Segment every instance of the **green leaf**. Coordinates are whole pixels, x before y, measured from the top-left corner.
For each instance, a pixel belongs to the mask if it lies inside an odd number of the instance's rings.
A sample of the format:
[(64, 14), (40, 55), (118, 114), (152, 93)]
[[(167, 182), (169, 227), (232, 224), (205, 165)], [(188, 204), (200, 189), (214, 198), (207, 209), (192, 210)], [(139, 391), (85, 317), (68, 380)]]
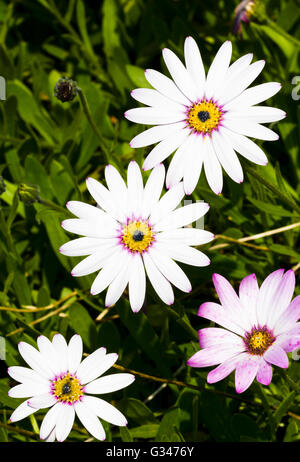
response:
[(130, 429), (130, 433), (133, 438), (139, 438), (144, 439), (155, 438), (159, 428), (159, 424), (145, 424), (147, 425), (142, 425), (138, 427), (132, 428)]
[(82, 38), (85, 45), (88, 50), (92, 53), (93, 53), (93, 49), (90, 41), (89, 36), (86, 25), (86, 19), (84, 2), (81, 0), (77, 0), (77, 4), (76, 11), (78, 27)]
[(126, 68), (127, 73), (129, 77), (132, 81), (135, 86), (141, 88), (152, 88), (150, 84), (148, 82), (145, 77), (144, 70), (136, 66), (129, 64), (125, 66)]
[(160, 442), (178, 442), (183, 441), (182, 437), (179, 432), (179, 426), (180, 422), (179, 418), (180, 414), (180, 408), (174, 408), (176, 409), (171, 409), (166, 412), (162, 420), (160, 425), (156, 436), (155, 441)]
[(131, 434), (131, 431), (125, 426), (119, 428), (120, 434), (120, 436), (123, 442), (133, 442), (133, 438)]
[(69, 324), (73, 329), (75, 333), (81, 335), (83, 341), (86, 346), (90, 349), (95, 345), (96, 333), (96, 328), (94, 323), (91, 317), (86, 309), (82, 305), (76, 302), (70, 306), (69, 311)]
[(123, 398), (118, 405), (119, 410), (129, 419), (131, 419), (136, 423), (140, 425), (153, 424), (157, 424), (157, 420), (154, 416), (151, 410), (141, 401), (137, 399), (133, 398)]
[(260, 210), (268, 214), (270, 214), (274, 216), (283, 217), (289, 217), (293, 216), (293, 213), (285, 209), (281, 206), (268, 203), (253, 198), (247, 195), (247, 199)]

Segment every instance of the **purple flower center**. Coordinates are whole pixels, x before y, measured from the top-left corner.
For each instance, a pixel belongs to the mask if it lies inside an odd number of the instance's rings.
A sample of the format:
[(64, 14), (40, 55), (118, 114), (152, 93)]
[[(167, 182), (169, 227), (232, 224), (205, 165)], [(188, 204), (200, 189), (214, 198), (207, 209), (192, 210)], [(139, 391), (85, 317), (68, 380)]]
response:
[(275, 340), (275, 338), (272, 331), (267, 328), (267, 326), (259, 327), (254, 326), (251, 331), (245, 334), (244, 341), (245, 345), (248, 352), (253, 355), (258, 355), (262, 356), (269, 347)]

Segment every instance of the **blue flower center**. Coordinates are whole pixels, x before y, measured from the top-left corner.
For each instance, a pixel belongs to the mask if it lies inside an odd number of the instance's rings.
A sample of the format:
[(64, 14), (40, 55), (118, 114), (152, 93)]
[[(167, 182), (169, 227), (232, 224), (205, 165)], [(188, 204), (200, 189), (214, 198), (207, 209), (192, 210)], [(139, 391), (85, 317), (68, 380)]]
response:
[(143, 240), (144, 238), (144, 233), (142, 231), (138, 230), (137, 230), (133, 233), (132, 237), (135, 242), (139, 242)]
[(210, 115), (208, 111), (199, 111), (198, 114), (198, 118), (199, 118), (201, 122), (206, 122), (209, 118), (210, 120)]

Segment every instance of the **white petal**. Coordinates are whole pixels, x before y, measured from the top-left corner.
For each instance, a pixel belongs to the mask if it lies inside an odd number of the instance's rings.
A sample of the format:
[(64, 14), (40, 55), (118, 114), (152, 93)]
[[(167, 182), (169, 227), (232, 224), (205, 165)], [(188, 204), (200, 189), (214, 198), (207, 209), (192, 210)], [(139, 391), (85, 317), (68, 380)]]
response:
[(97, 238), (81, 237), (68, 242), (64, 244), (60, 247), (59, 252), (67, 256), (85, 256), (93, 254), (97, 251), (102, 250), (113, 247), (119, 242), (119, 238)]
[(99, 440), (103, 441), (105, 438), (105, 432), (101, 423), (95, 413), (86, 405), (82, 402), (78, 401), (74, 406), (77, 415), (82, 424), (93, 437)]
[(181, 129), (177, 132), (173, 133), (167, 138), (162, 141), (154, 147), (147, 157), (143, 164), (143, 170), (148, 170), (154, 167), (158, 164), (163, 161), (179, 147), (186, 140), (189, 135), (189, 129)]
[(66, 205), (69, 211), (79, 218), (89, 220), (101, 220), (99, 221), (105, 220), (103, 221), (108, 220), (112, 221), (113, 224), (115, 224), (114, 220), (113, 220), (102, 210), (97, 207), (88, 204), (83, 202), (77, 201), (69, 201)]
[(174, 52), (166, 48), (162, 50), (163, 58), (170, 73), (174, 81), (177, 86), (188, 99), (193, 102), (197, 99), (197, 92), (194, 84), (190, 76), (185, 67), (180, 60), (175, 54)]
[(165, 174), (165, 168), (163, 164), (159, 164), (152, 170), (150, 174), (144, 189), (142, 209), (141, 217), (145, 219), (149, 217), (149, 215), (153, 208), (159, 200), (162, 190), (164, 184)]
[(48, 436), (44, 441), (47, 442), (55, 442), (56, 436), (56, 428), (55, 426)]
[(203, 141), (204, 151), (204, 169), (207, 181), (212, 191), (219, 195), (222, 192), (223, 184), (223, 175), (221, 165), (217, 157), (210, 138), (206, 136)]
[(56, 437), (59, 442), (62, 442), (66, 439), (70, 432), (72, 428), (74, 421), (75, 417), (75, 413), (74, 406), (70, 405), (66, 405), (61, 407), (57, 420), (56, 429)]
[(95, 279), (93, 283), (90, 291), (92, 295), (96, 295), (100, 293), (107, 288), (108, 285), (114, 280), (118, 273), (122, 270), (124, 262), (128, 261), (127, 260), (127, 251), (120, 246), (118, 250), (106, 261), (102, 269), (98, 274)]
[(276, 82), (270, 82), (262, 84), (247, 89), (239, 96), (225, 105), (223, 109), (227, 111), (234, 110), (239, 110), (240, 107), (254, 105), (266, 100), (276, 94), (281, 88), (281, 84)]
[(241, 107), (239, 110), (226, 113), (226, 120), (233, 119), (237, 120), (241, 119), (246, 121), (250, 121), (256, 123), (268, 123), (275, 122), (281, 120), (286, 117), (286, 113), (280, 109), (275, 108), (267, 106), (252, 106), (250, 107), (244, 107), (246, 108)]
[(103, 220), (99, 220), (96, 216), (95, 219), (85, 220), (87, 219), (69, 219), (62, 221), (61, 225), (65, 230), (79, 235), (96, 238), (112, 238), (116, 237), (118, 225), (116, 221), (115, 221), (110, 218)]
[(230, 65), (225, 75), (224, 80), (224, 84), (220, 86), (214, 95), (214, 99), (217, 100), (222, 96), (224, 90), (224, 86), (231, 88), (230, 87), (230, 86), (236, 77), (241, 74), (241, 72), (249, 68), (250, 63), (253, 57), (253, 56), (252, 52), (248, 54), (243, 56)]
[(186, 138), (176, 151), (171, 161), (167, 172), (166, 181), (166, 185), (168, 189), (178, 183), (182, 178), (184, 174), (185, 164), (185, 160), (186, 156), (189, 151), (190, 147), (193, 142), (192, 135)]
[(230, 80), (223, 88), (222, 94), (219, 98), (219, 102), (221, 105), (225, 105), (238, 96), (253, 82), (260, 73), (265, 65), (265, 61), (261, 60), (254, 63), (249, 66), (241, 72), (237, 74), (235, 78)]
[(111, 165), (107, 165), (105, 169), (105, 176), (106, 182), (111, 193), (113, 197), (113, 203), (117, 204), (118, 214), (119, 220), (124, 221), (126, 220), (126, 211), (128, 196), (127, 188), (123, 179), (120, 174), (115, 167)]
[(95, 394), (104, 394), (113, 392), (124, 388), (128, 386), (135, 380), (135, 376), (131, 374), (125, 373), (118, 373), (116, 374), (108, 375), (100, 378), (86, 385), (85, 389), (86, 393)]
[(173, 133), (181, 129), (185, 128), (186, 124), (185, 122), (177, 122), (177, 123), (162, 125), (155, 126), (148, 129), (134, 137), (129, 144), (133, 148), (138, 148), (146, 146), (159, 142), (163, 140)]
[(228, 69), (231, 57), (232, 49), (232, 45), (230, 41), (226, 41), (219, 49), (209, 69), (207, 76), (205, 90), (205, 95), (207, 99), (214, 97), (215, 93), (223, 82)]
[(87, 406), (99, 417), (104, 420), (114, 425), (123, 426), (127, 426), (127, 421), (124, 415), (117, 409), (113, 406), (102, 399), (91, 396), (84, 396), (82, 402)]
[(205, 254), (198, 250), (188, 246), (184, 244), (177, 243), (173, 244), (171, 242), (165, 243), (167, 242), (157, 242), (156, 249), (167, 255), (171, 258), (175, 260), (189, 265), (198, 266), (206, 266), (210, 264), (210, 260)]
[(181, 111), (185, 111), (185, 106), (184, 106), (173, 101), (163, 95), (157, 91), (152, 89), (146, 88), (140, 88), (132, 91), (131, 96), (138, 101), (148, 106), (158, 108), (164, 110), (164, 108), (168, 108), (168, 110)]
[(60, 412), (61, 407), (64, 406), (62, 403), (57, 403), (48, 411), (44, 418), (40, 428), (40, 437), (43, 441), (44, 440), (48, 437), (53, 430), (56, 425), (57, 419)]
[(190, 292), (192, 289), (191, 284), (189, 280), (181, 268), (167, 255), (163, 254), (157, 249), (152, 246), (149, 250), (149, 254), (152, 259), (160, 272), (175, 286), (184, 292)]
[(119, 251), (121, 245), (114, 245), (112, 246), (95, 252), (83, 260), (74, 267), (71, 273), (73, 277), (78, 277), (87, 275), (99, 270), (104, 266), (109, 259), (113, 258), (115, 254)]
[(155, 231), (165, 231), (170, 229), (174, 229), (185, 226), (195, 221), (201, 217), (206, 214), (209, 209), (209, 204), (202, 202), (197, 202), (177, 209), (173, 211), (166, 217), (157, 223), (155, 225)]
[(161, 109), (149, 107), (138, 108), (130, 109), (125, 112), (124, 116), (129, 120), (136, 123), (143, 124), (153, 125), (160, 124), (168, 124), (178, 122), (185, 120), (186, 116), (184, 112), (179, 110), (173, 112), (167, 108), (163, 112)]
[(166, 76), (155, 70), (151, 69), (147, 69), (145, 72), (145, 76), (148, 81), (154, 88), (167, 97), (171, 100), (186, 106), (190, 106), (190, 102), (188, 98), (180, 91), (172, 80)]
[(186, 162), (186, 166), (185, 168), (183, 181), (184, 183), (184, 189), (186, 194), (189, 195), (193, 192), (196, 187), (200, 177), (203, 162), (204, 154), (203, 146), (202, 137), (196, 136), (192, 136), (193, 142), (189, 156)]
[(156, 235), (156, 239), (159, 243), (164, 241), (176, 244), (176, 243), (180, 244), (193, 245), (195, 246), (207, 243), (214, 239), (214, 235), (210, 232), (202, 229), (192, 228), (182, 228), (173, 230), (161, 232)]
[(53, 336), (52, 343), (59, 359), (60, 365), (60, 372), (63, 373), (67, 371), (68, 369), (68, 346), (66, 341), (62, 334), (57, 334)]
[(168, 214), (175, 209), (184, 197), (184, 191), (182, 182), (181, 182), (171, 188), (160, 200), (156, 205), (152, 208), (151, 213), (149, 220), (152, 225), (158, 222), (162, 219)]
[(196, 42), (192, 37), (187, 37), (185, 41), (184, 48), (185, 61), (187, 70), (193, 81), (195, 88), (197, 98), (201, 99), (203, 97), (204, 93), (205, 76), (205, 72), (200, 52)]
[(27, 403), (30, 407), (37, 409), (47, 408), (52, 406), (57, 403), (57, 401), (56, 397), (49, 392), (48, 393), (38, 394), (37, 394), (28, 400)]
[(17, 366), (10, 366), (7, 371), (10, 376), (15, 380), (22, 383), (31, 382), (38, 382), (42, 385), (46, 385), (50, 382), (35, 371), (31, 369), (25, 367)]
[(144, 188), (143, 181), (140, 169), (138, 165), (135, 161), (130, 161), (127, 171), (128, 196), (127, 216), (133, 215), (133, 217), (139, 217), (141, 213), (142, 204)]
[(48, 368), (42, 355), (42, 354), (29, 344), (25, 342), (20, 342), (18, 345), (19, 352), (28, 365), (37, 372), (44, 377), (48, 379), (53, 379), (53, 372)]
[(145, 297), (146, 285), (146, 279), (144, 267), (141, 255), (135, 252), (132, 256), (130, 264), (129, 283), (129, 299), (131, 307), (134, 313), (138, 312), (141, 308), (144, 302)]
[(273, 299), (275, 294), (282, 279), (284, 271), (282, 268), (271, 273), (263, 282), (260, 288), (258, 297), (257, 308), (257, 320), (260, 325), (263, 326), (265, 325), (267, 320), (268, 314), (272, 311), (273, 307)]
[(244, 157), (249, 160), (259, 165), (265, 165), (268, 163), (268, 159), (260, 147), (251, 140), (243, 135), (234, 132), (223, 127), (222, 131), (226, 133), (232, 145), (233, 149), (239, 153)]
[(109, 286), (106, 294), (105, 303), (106, 307), (110, 307), (116, 303), (119, 299), (124, 291), (128, 283), (129, 279), (129, 271), (128, 267), (131, 260), (131, 255), (128, 253), (128, 257), (124, 264), (123, 268)]
[(83, 360), (78, 367), (76, 372), (76, 376), (79, 380), (81, 384), (85, 384), (93, 380), (101, 375), (102, 366), (106, 353), (106, 349), (102, 347), (95, 351)]
[(86, 181), (87, 188), (92, 196), (101, 208), (105, 210), (110, 216), (118, 220), (120, 219), (119, 214), (119, 210), (118, 203), (114, 203), (114, 197), (108, 189), (104, 187), (101, 183), (94, 179), (89, 177)]
[(25, 401), (17, 407), (11, 415), (9, 420), (12, 422), (16, 422), (21, 420), (36, 412), (36, 409), (34, 409), (28, 406), (27, 404), (27, 400)]
[(252, 137), (258, 139), (272, 141), (278, 140), (279, 137), (278, 134), (268, 128), (256, 123), (250, 121), (240, 120), (230, 120), (224, 119), (222, 123), (227, 128), (234, 132), (236, 132), (243, 135)]
[(170, 283), (162, 274), (158, 269), (151, 257), (149, 253), (145, 252), (143, 256), (144, 263), (147, 275), (154, 289), (158, 295), (166, 304), (170, 305), (174, 303), (174, 295), (172, 287)]
[(70, 374), (74, 374), (77, 370), (81, 361), (83, 350), (83, 345), (81, 336), (77, 334), (76, 334), (74, 335), (73, 335), (69, 342), (68, 347), (68, 370)]
[(53, 375), (55, 376), (60, 374), (61, 370), (59, 357), (52, 343), (47, 337), (43, 336), (39, 336), (37, 340), (38, 347), (43, 357), (49, 368), (53, 371)]
[(212, 138), (212, 142), (214, 149), (219, 161), (226, 172), (230, 177), (234, 181), (240, 183), (243, 181), (243, 171), (238, 158), (231, 145), (230, 140), (226, 134), (226, 132), (222, 130), (219, 132), (214, 132)]

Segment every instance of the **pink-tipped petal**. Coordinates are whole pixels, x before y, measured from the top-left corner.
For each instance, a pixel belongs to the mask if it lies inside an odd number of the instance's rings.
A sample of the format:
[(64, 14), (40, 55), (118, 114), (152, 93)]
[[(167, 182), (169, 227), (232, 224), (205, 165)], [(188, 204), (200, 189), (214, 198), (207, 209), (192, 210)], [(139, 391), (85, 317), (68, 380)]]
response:
[(255, 356), (251, 357), (249, 354), (246, 358), (237, 365), (235, 375), (235, 385), (237, 393), (241, 393), (245, 391), (252, 383), (257, 373), (259, 367), (260, 361), (260, 357)]
[(262, 384), (267, 386), (268, 385), (269, 385), (272, 379), (272, 366), (269, 364), (263, 359), (262, 358), (256, 377), (257, 381)]
[(279, 367), (284, 368), (288, 368), (289, 364), (288, 356), (281, 346), (275, 344), (271, 346), (270, 346), (264, 354), (263, 356), (265, 360), (266, 361)]

